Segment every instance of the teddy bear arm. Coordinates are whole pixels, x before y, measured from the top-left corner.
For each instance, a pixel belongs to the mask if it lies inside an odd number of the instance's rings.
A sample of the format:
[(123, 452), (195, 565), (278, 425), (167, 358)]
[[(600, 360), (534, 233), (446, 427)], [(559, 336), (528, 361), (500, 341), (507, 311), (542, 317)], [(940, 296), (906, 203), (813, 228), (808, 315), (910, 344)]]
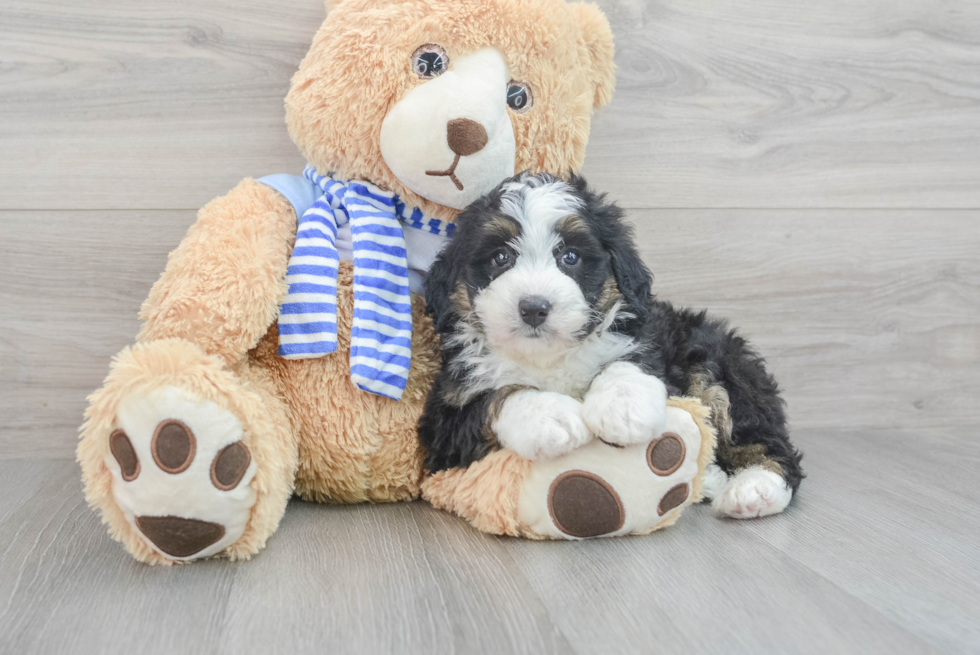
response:
[(275, 190), (246, 178), (226, 195), (212, 201), (199, 211), (197, 220), (177, 248), (170, 254), (166, 268), (141, 308), (142, 329), (137, 339), (142, 342), (174, 337), (182, 338), (231, 363), (237, 362), (260, 341), (276, 318), (278, 304), (285, 291), (285, 275), (290, 248), (295, 237), (296, 215), (290, 203)]

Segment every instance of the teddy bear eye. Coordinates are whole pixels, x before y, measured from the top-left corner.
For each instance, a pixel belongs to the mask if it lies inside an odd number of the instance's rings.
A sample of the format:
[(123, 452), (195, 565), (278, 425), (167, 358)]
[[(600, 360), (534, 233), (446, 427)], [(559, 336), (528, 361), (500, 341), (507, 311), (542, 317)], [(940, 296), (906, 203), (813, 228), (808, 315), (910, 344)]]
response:
[(533, 103), (533, 98), (530, 87), (526, 83), (512, 79), (508, 84), (507, 93), (507, 104), (511, 109), (517, 113), (524, 113), (530, 110)]
[(449, 63), (449, 58), (446, 52), (441, 46), (434, 44), (425, 44), (416, 49), (412, 56), (412, 67), (414, 71), (420, 79), (430, 79), (439, 76), (448, 69)]

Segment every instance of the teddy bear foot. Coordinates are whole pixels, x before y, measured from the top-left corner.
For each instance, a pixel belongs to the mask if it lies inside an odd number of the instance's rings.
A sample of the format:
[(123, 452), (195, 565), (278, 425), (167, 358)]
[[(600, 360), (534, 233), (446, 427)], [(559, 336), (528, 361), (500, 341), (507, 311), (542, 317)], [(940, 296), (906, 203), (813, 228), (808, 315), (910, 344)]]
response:
[(616, 447), (597, 440), (562, 458), (546, 462), (536, 462), (525, 481), (520, 500), (519, 518), (533, 534), (554, 538), (576, 539), (627, 534), (642, 534), (674, 522), (681, 508), (696, 498), (692, 484), (704, 468), (700, 460), (702, 432), (690, 413), (677, 407), (669, 407), (667, 411), (666, 429), (647, 443)]
[(117, 410), (117, 429), (110, 434), (106, 463), (113, 477), (113, 497), (128, 521), (152, 549), (172, 560), (191, 560), (216, 554), (238, 540), (245, 531), (257, 495), (250, 484), (257, 470), (249, 450), (242, 441), (243, 425), (239, 419), (213, 402), (198, 399), (185, 389), (166, 387), (146, 394), (130, 394), (122, 399)]
[(77, 452), (87, 500), (101, 515), (110, 535), (140, 561), (159, 565), (219, 555), (244, 560), (258, 552), (277, 527), (293, 489), (297, 454), (295, 440), (267, 369), (239, 366), (237, 375), (221, 360), (185, 340), (172, 338), (140, 343), (125, 349), (115, 358), (103, 386), (91, 395)]
[(541, 539), (574, 539), (631, 534), (645, 534), (674, 523), (686, 505), (700, 500), (706, 468), (714, 453), (715, 434), (708, 424), (708, 410), (694, 399), (676, 398), (668, 400), (665, 429), (643, 443), (617, 447), (596, 439), (561, 457), (532, 462), (507, 449), (498, 450), (465, 469), (442, 470), (428, 477), (423, 484), (423, 497), (437, 507), (457, 513), (482, 531)]

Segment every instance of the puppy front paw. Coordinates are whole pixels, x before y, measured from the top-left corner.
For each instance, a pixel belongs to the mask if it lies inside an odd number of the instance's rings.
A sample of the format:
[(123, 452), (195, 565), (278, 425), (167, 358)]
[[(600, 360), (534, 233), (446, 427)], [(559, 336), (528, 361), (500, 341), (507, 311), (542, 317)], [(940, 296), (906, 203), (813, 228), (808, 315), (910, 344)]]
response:
[(553, 458), (571, 451), (591, 440), (592, 436), (582, 417), (582, 403), (561, 393), (526, 390), (515, 394), (506, 400), (493, 427), (500, 444), (526, 459), (536, 460)]
[(584, 400), (583, 417), (586, 424), (595, 435), (605, 442), (620, 445), (626, 445), (645, 442), (663, 433), (666, 423), (666, 406), (667, 390), (662, 381), (655, 377), (644, 373), (636, 365), (626, 362), (616, 362), (607, 367), (593, 382)]

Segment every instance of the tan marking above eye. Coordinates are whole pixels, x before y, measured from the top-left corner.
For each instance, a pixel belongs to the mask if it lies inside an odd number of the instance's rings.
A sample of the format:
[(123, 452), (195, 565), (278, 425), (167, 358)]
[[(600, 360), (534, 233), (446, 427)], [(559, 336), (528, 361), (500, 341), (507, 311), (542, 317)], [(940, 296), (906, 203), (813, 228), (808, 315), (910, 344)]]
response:
[(493, 217), (489, 222), (486, 228), (488, 232), (498, 234), (508, 240), (519, 237), (521, 231), (519, 223), (514, 219), (508, 216), (503, 216), (499, 215)]
[(564, 236), (575, 234), (591, 234), (591, 228), (585, 220), (580, 216), (576, 214), (571, 214), (558, 221), (555, 227), (556, 232)]
[(123, 480), (127, 481), (132, 481), (138, 477), (140, 470), (140, 462), (133, 446), (127, 434), (122, 429), (117, 429), (109, 436), (109, 445), (111, 453), (119, 465), (121, 470)]
[(212, 462), (211, 469), (211, 476), (212, 484), (220, 490), (227, 491), (235, 488), (244, 476), (249, 466), (251, 459), (249, 449), (240, 441), (236, 441), (219, 451)]
[(175, 419), (168, 419), (163, 421), (157, 426), (151, 442), (151, 453), (155, 462), (160, 469), (171, 474), (178, 474), (187, 469), (193, 461), (196, 453), (196, 439), (190, 428), (180, 421)]

